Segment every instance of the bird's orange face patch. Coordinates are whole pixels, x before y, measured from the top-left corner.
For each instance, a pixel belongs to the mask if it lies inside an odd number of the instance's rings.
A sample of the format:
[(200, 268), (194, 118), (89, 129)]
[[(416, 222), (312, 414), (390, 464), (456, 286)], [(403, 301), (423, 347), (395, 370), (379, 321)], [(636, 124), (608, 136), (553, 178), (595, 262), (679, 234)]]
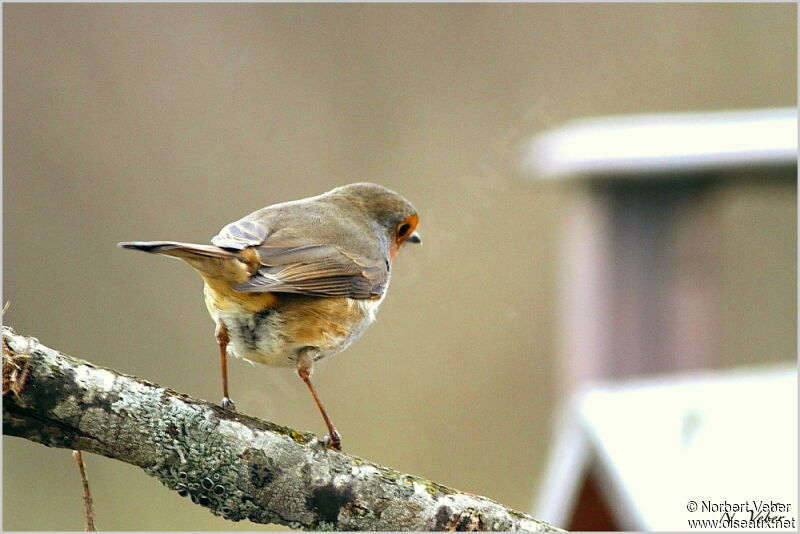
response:
[(395, 237), (393, 242), (391, 243), (389, 253), (390, 258), (392, 261), (400, 247), (414, 232), (419, 222), (419, 216), (416, 214), (412, 214), (396, 225), (395, 232)]

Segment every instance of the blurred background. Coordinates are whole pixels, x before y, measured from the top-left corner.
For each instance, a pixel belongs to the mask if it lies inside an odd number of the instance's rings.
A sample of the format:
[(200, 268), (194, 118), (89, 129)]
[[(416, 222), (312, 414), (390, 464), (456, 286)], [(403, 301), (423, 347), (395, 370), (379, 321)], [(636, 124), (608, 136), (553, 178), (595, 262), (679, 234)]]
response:
[[(543, 181), (519, 169), (520, 143), (574, 119), (603, 115), (783, 107), (796, 105), (796, 5), (784, 4), (627, 5), (533, 5), (7, 4), (3, 6), (4, 91), (3, 300), (11, 303), (3, 322), (61, 351), (204, 399), (219, 401), (220, 386), (213, 326), (202, 301), (202, 283), (189, 267), (167, 259), (117, 249), (117, 241), (163, 239), (204, 242), (227, 223), (265, 205), (312, 195), (355, 181), (374, 181), (399, 191), (418, 206), (423, 246), (406, 248), (396, 262), (391, 289), (376, 322), (358, 344), (317, 368), (316, 383), (350, 453), (527, 511), (546, 471), (557, 411), (571, 392), (563, 376), (564, 249), (569, 247), (566, 216), (583, 185)], [(697, 365), (718, 369), (796, 359), (796, 186), (793, 180), (725, 181), (692, 209), (714, 214), (722, 281), (714, 298), (719, 320), (716, 357)], [(69, 454), (13, 438), (3, 438), (3, 529), (8, 530), (83, 530), (80, 478)], [(136, 468), (96, 456), (86, 458), (99, 528), (106, 530), (262, 530), (262, 525), (227, 522), (175, 495)], [(244, 413), (322, 434), (325, 428), (303, 384), (292, 372), (231, 362), (232, 397)]]

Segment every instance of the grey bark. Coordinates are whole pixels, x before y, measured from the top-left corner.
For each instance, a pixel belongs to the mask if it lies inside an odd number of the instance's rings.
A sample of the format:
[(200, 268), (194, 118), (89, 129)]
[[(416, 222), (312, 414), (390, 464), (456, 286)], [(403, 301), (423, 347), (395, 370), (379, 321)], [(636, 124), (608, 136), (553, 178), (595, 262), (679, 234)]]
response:
[(249, 417), (132, 377), (68, 356), (3, 327), (3, 432), (49, 446), (77, 449), (107, 456), (139, 467), (171, 489), (226, 519), (278, 524), (308, 530), (365, 530), (376, 531), (439, 530), (550, 531), (559, 529), (484, 497), (468, 494), (349, 455), (324, 448), (313, 435)]

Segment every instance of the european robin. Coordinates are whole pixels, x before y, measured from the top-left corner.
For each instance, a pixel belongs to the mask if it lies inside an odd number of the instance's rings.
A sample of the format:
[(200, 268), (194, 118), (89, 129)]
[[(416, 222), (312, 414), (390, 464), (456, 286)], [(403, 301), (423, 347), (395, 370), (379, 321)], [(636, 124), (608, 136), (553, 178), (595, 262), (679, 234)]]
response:
[(120, 247), (180, 258), (194, 268), (203, 279), (206, 306), (216, 325), (215, 335), (219, 348), (224, 408), (235, 409), (227, 385), (227, 355), (271, 366), (293, 366), (308, 387), (328, 429), (325, 444), (341, 450), (341, 438), (326, 411), (311, 380), (315, 362), (342, 351), (359, 338), (373, 320), (389, 286), (392, 261), (403, 244), (422, 242), (416, 231), (419, 220), (415, 207), (401, 195), (385, 187), (369, 183), (356, 183), (336, 188), (318, 196), (268, 206), (224, 227), (209, 245), (162, 241), (120, 243)]

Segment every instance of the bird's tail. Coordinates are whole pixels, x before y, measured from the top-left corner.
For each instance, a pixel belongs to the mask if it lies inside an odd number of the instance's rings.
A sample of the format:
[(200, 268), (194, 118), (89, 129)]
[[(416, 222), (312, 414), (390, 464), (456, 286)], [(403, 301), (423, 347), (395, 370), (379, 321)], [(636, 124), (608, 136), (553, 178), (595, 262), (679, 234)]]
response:
[(122, 242), (117, 244), (122, 248), (175, 257), (184, 260), (201, 273), (206, 278), (225, 280), (238, 283), (245, 280), (250, 276), (247, 262), (238, 251), (229, 251), (212, 245), (194, 244), (169, 241), (138, 241), (136, 242)]
[(146, 252), (176, 257), (183, 259), (191, 257), (224, 258), (237, 258), (237, 253), (227, 251), (218, 247), (211, 245), (194, 244), (169, 241), (137, 241), (133, 242), (122, 242), (117, 244), (122, 248), (142, 251)]

